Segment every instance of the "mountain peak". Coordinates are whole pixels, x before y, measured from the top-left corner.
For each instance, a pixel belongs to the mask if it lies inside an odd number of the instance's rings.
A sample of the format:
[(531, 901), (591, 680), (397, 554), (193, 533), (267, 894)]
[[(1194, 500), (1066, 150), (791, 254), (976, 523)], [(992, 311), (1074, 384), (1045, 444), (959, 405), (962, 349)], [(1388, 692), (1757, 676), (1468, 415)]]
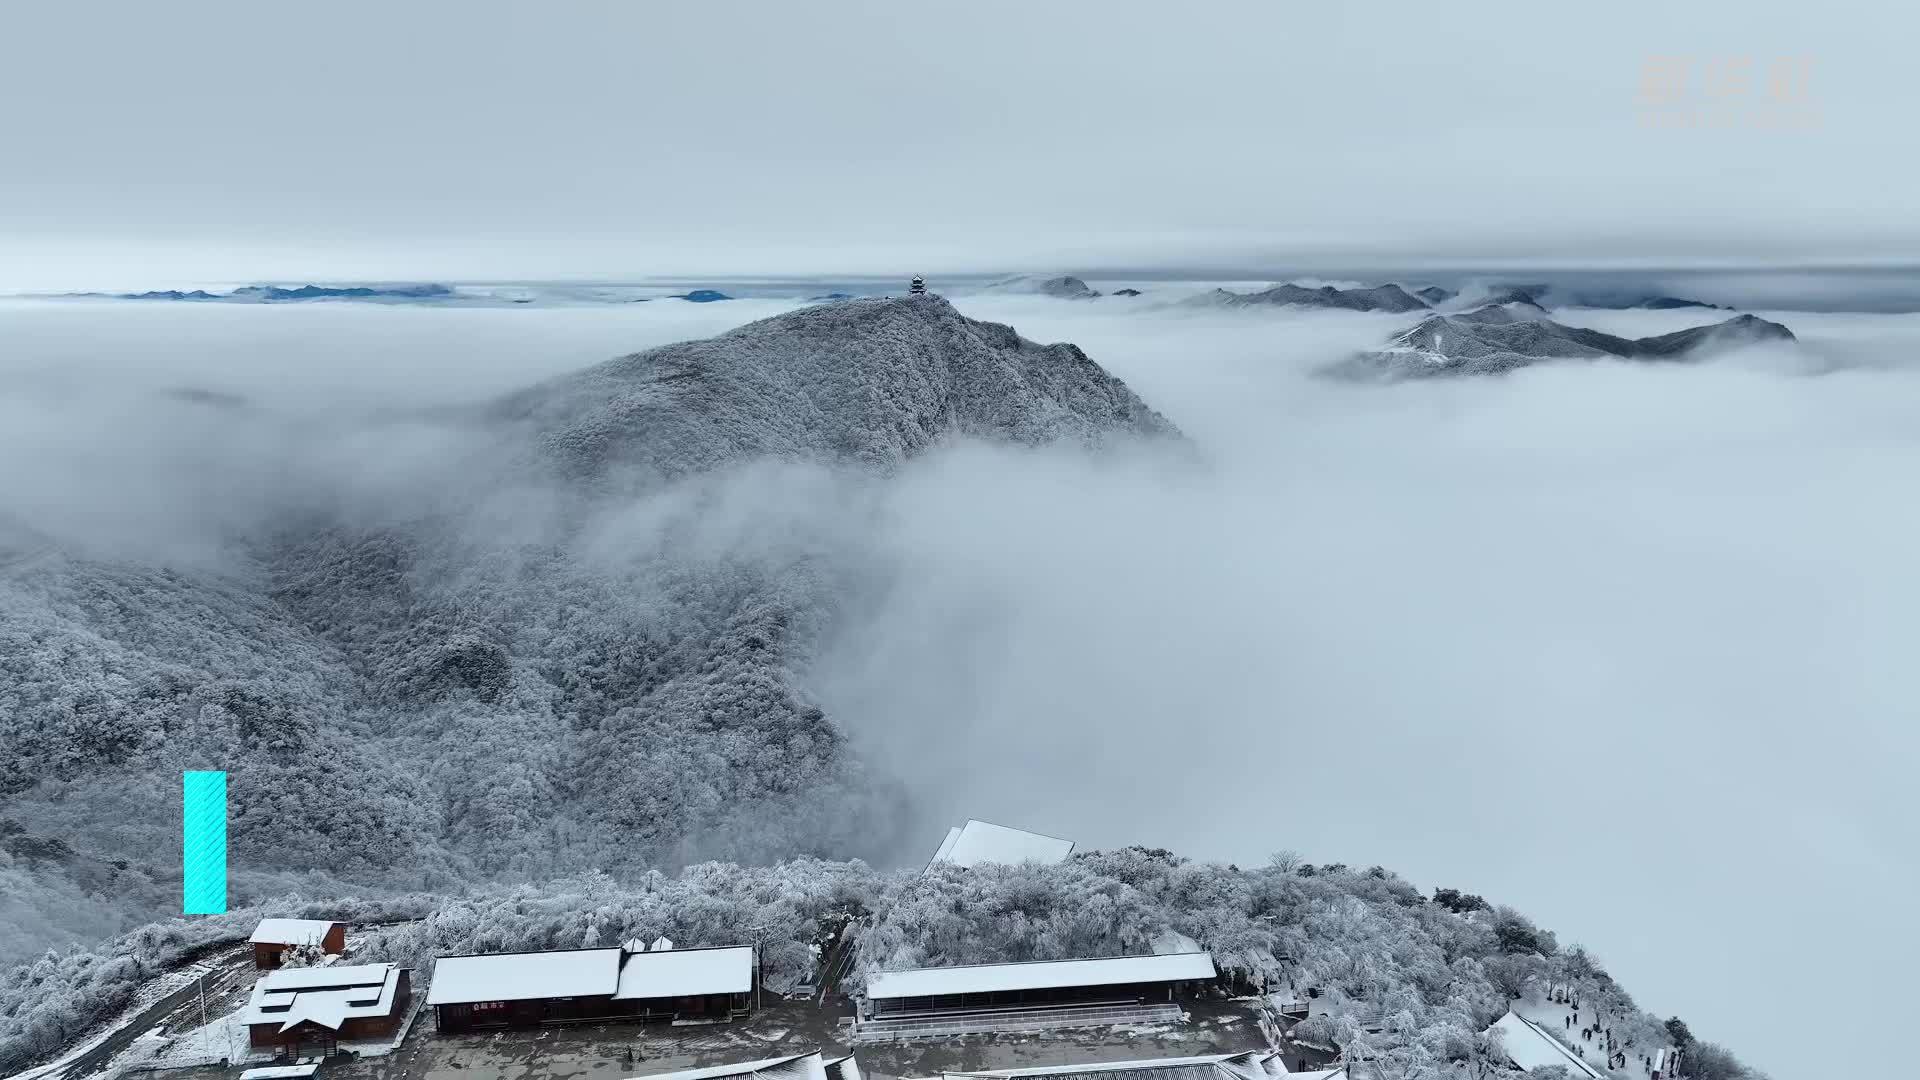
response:
[(755, 457), (851, 461), (889, 467), (949, 436), (968, 436), (1028, 444), (1062, 441), (1098, 443), (1119, 435), (1177, 435), (1172, 425), (1073, 344), (1042, 345), (1020, 337), (1010, 326), (967, 318), (942, 296), (853, 299), (772, 316), (719, 335), (632, 354), (513, 394), (494, 406), (496, 418), (529, 425), (545, 454), (570, 475), (599, 474), (618, 469), (669, 477)]
[(1015, 293), (1038, 294), (1065, 299), (1092, 299), (1102, 294), (1087, 285), (1085, 281), (1075, 276), (1069, 275), (1042, 276), (1038, 275), (1018, 275), (988, 284), (984, 291), (995, 293)]
[(1393, 336), (1384, 347), (1329, 366), (1323, 373), (1346, 377), (1405, 378), (1473, 374), (1498, 374), (1551, 359), (1613, 359), (1644, 361), (1682, 361), (1696, 359), (1716, 351), (1772, 341), (1794, 341), (1794, 334), (1785, 326), (1749, 315), (1658, 336), (1630, 339), (1531, 316), (1529, 303), (1515, 298), (1504, 305), (1490, 305), (1459, 315), (1434, 315)]

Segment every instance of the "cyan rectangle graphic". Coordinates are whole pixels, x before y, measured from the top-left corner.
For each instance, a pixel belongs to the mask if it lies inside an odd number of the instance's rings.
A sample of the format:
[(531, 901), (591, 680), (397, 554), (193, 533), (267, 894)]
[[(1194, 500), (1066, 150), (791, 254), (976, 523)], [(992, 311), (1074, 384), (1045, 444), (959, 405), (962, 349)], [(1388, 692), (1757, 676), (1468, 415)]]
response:
[(227, 776), (224, 771), (188, 771), (183, 773), (183, 914), (224, 914), (227, 910)]

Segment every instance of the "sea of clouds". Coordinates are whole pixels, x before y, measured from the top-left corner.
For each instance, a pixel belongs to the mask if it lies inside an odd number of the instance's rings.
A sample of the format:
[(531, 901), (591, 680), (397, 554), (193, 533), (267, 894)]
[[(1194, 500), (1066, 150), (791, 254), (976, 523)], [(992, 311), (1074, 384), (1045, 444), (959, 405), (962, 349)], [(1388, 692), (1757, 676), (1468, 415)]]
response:
[[(958, 298), (965, 314), (1011, 323), (1030, 339), (1075, 341), (1184, 430), (1199, 459), (958, 445), (915, 461), (881, 485), (786, 470), (742, 470), (711, 545), (802, 535), (870, 569), (813, 665), (813, 689), (863, 749), (913, 788), (929, 855), (945, 825), (970, 815), (1075, 838), (1084, 849), (1136, 842), (1244, 864), (1290, 848), (1309, 860), (1372, 864), (1514, 905), (1597, 954), (1641, 1001), (1785, 1076), (1806, 1073), (1835, 1046), (1885, 1046), (1870, 1014), (1824, 1017), (1822, 1038), (1781, 1040), (1777, 996), (1892, 999), (1920, 955), (1906, 918), (1920, 875), (1914, 703), (1920, 700), (1920, 508), (1920, 316), (1756, 312), (1790, 325), (1801, 342), (1691, 365), (1549, 364), (1501, 377), (1360, 387), (1313, 378), (1314, 367), (1380, 340), (1413, 317), (1317, 311), (1209, 311), (1156, 303), (1151, 296), (1079, 303), (1024, 296)], [(396, 498), (467, 447), (434, 422), (407, 422), (650, 345), (706, 335), (794, 305), (759, 300), (521, 309), (0, 301), (0, 537), (158, 560), (216, 560), (223, 540), (280, 511), (290, 488), (341, 498)], [(1663, 333), (1724, 313), (1561, 311), (1561, 320), (1625, 335)]]

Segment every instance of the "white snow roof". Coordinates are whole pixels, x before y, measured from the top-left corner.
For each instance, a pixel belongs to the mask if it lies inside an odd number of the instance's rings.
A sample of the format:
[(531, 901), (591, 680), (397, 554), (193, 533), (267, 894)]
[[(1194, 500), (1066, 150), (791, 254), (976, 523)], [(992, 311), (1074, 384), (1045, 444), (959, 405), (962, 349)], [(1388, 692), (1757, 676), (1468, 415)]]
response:
[(249, 1025), (276, 1024), (278, 1031), (285, 1031), (306, 1020), (335, 1031), (350, 1017), (391, 1015), (395, 1006), (400, 969), (392, 963), (280, 970), (270, 971), (256, 982), (242, 1016), (242, 1023)]
[(297, 945), (309, 945), (318, 944), (336, 923), (329, 921), (283, 918), (268, 918), (260, 921), (249, 940), (253, 943)]
[(819, 1051), (811, 1053), (689, 1070), (643, 1076), (634, 1080), (717, 1080), (724, 1077), (764, 1076), (781, 1080), (829, 1080), (827, 1066)]
[(964, 825), (951, 831), (932, 862), (947, 862), (964, 868), (987, 862), (1013, 864), (1032, 861), (1048, 864), (1060, 863), (1073, 852), (1073, 841), (970, 819)]
[(1503, 1049), (1507, 1056), (1516, 1066), (1527, 1070), (1552, 1065), (1566, 1066), (1571, 1076), (1603, 1080), (1602, 1074), (1538, 1025), (1510, 1010), (1491, 1026), (1503, 1032)]
[(278, 990), (299, 990), (308, 986), (342, 986), (341, 980), (361, 980), (371, 977), (387, 965), (320, 965), (317, 967), (285, 967), (267, 972), (261, 976), (261, 985), (270, 982)]
[(644, 999), (706, 994), (743, 993), (753, 989), (754, 949), (750, 946), (654, 951), (629, 954), (620, 968), (615, 999)]
[(950, 827), (929, 865), (947, 860), (962, 831), (961, 826)]
[(612, 995), (618, 988), (622, 950), (615, 948), (443, 957), (437, 959), (428, 998), (430, 1005), (568, 997)]
[(874, 973), (868, 978), (867, 995), (870, 1000), (1065, 987), (1212, 979), (1217, 973), (1209, 952), (949, 967)]

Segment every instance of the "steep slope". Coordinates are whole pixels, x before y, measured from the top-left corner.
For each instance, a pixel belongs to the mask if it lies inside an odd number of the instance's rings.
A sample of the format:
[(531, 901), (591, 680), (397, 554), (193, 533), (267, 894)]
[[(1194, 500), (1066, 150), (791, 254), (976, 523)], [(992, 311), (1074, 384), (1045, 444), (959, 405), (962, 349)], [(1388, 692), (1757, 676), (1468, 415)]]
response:
[[(442, 425), (466, 449), (418, 467), (419, 479), (384, 500), (282, 494), (291, 510), (239, 542), (231, 566), (218, 571), (80, 559), (24, 529), (0, 555), (0, 739), (13, 757), (0, 785), (0, 831), (39, 853), (45, 837), (84, 836), (86, 850), (125, 872), (124, 908), (89, 915), (88, 928), (151, 917), (177, 871), (177, 771), (221, 767), (232, 774), (234, 901), (289, 891), (437, 887), (506, 875), (523, 879), (596, 868), (618, 875), (694, 859), (883, 854), (903, 817), (898, 786), (868, 773), (806, 687), (812, 652), (854, 586), (873, 573), (847, 539), (863, 485), (884, 483), (889, 468), (952, 437), (1034, 444), (1176, 434), (1166, 421), (1073, 345), (1038, 345), (930, 297), (831, 303), (610, 362), (512, 394), (484, 408), (404, 421)], [(802, 480), (848, 501), (810, 517), (761, 516), (762, 497)], [(34, 863), (48, 894), (85, 868), (51, 857)], [(38, 929), (0, 928), (0, 942), (27, 951), (54, 940)]]
[(1393, 336), (1384, 347), (1331, 365), (1324, 373), (1344, 377), (1411, 378), (1447, 375), (1496, 374), (1554, 359), (1627, 359), (1641, 361), (1689, 360), (1730, 348), (1795, 338), (1786, 327), (1747, 314), (1719, 323), (1641, 339), (1629, 339), (1525, 315), (1528, 306), (1518, 301), (1506, 306), (1490, 306), (1457, 316), (1432, 316)]
[(1634, 341), (1639, 358), (1674, 357), (1734, 348), (1774, 341), (1792, 341), (1797, 339), (1786, 326), (1751, 315), (1744, 314), (1720, 323), (1701, 326)]

